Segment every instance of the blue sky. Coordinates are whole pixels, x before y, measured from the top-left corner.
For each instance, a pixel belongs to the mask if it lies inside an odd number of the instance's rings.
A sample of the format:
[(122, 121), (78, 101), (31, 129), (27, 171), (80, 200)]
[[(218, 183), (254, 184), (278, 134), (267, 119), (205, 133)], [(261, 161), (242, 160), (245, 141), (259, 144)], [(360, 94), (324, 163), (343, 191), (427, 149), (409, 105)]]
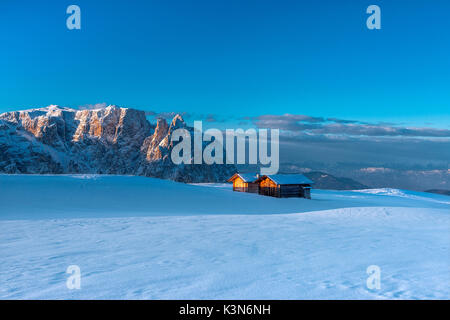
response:
[[(198, 115), (213, 114), (229, 120), (264, 115), (299, 114), (365, 121), (383, 121), (441, 128), (449, 128), (450, 92), (450, 2), (417, 0), (373, 1), (272, 1), (225, 0), (187, 1), (183, 0), (137, 1), (45, 1), (23, 1), (3, 0), (0, 5), (0, 112), (53, 104), (73, 107), (103, 102), (147, 110), (166, 111), (183, 111)], [(75, 3), (81, 7), (82, 30), (67, 30), (66, 25), (66, 7)], [(366, 9), (372, 3), (381, 7), (382, 30), (366, 29)]]

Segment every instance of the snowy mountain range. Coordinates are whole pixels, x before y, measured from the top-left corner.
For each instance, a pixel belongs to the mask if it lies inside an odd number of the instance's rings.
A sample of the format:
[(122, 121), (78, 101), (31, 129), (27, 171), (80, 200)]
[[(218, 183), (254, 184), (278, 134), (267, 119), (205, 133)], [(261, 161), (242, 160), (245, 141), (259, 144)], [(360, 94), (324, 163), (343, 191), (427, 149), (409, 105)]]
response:
[(192, 132), (193, 128), (187, 126), (181, 115), (177, 114), (169, 125), (165, 119), (158, 119), (156, 125), (149, 122), (144, 111), (114, 106), (89, 110), (77, 110), (53, 105), (48, 107), (0, 114), (0, 172), (14, 174), (21, 173), (50, 174), (79, 173), (135, 175), (149, 176), (185, 182), (215, 182), (224, 181), (237, 170), (231, 165), (174, 165), (169, 157), (172, 149), (171, 134), (176, 129), (182, 127)]

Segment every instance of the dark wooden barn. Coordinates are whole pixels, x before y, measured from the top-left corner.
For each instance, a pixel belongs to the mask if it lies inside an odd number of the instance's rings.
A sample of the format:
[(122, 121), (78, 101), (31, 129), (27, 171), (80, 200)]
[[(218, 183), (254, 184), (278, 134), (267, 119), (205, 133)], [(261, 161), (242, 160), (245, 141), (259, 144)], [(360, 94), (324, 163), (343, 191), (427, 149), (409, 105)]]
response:
[(301, 174), (279, 174), (275, 175), (263, 175), (255, 181), (259, 184), (259, 194), (276, 197), (301, 197), (311, 199), (311, 194), (310, 192), (313, 182)]

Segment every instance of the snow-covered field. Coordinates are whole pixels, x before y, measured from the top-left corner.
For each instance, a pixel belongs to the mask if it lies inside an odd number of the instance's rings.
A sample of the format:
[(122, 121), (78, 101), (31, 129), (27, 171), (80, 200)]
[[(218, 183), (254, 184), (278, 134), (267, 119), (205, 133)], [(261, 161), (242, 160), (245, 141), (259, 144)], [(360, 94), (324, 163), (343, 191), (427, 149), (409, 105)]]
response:
[[(450, 197), (446, 196), (393, 189), (377, 189), (358, 191), (335, 191), (313, 190), (311, 199), (280, 199), (233, 192), (230, 186), (217, 184), (189, 185), (151, 178), (120, 176), (44, 176), (0, 175), (0, 299), (304, 299), (450, 299)], [(69, 290), (66, 286), (68, 265), (78, 265), (81, 270), (81, 289)], [(367, 268), (375, 264), (381, 269), (381, 286), (379, 290), (366, 288)]]

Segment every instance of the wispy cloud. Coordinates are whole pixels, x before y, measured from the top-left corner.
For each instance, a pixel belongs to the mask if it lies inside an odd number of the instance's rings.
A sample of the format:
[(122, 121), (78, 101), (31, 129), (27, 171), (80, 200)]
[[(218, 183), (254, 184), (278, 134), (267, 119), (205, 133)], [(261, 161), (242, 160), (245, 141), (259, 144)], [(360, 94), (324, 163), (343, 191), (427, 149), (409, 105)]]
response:
[(396, 126), (392, 124), (384, 123), (376, 123), (372, 124), (365, 122), (354, 120), (347, 120), (335, 118), (327, 118), (313, 117), (305, 115), (298, 115), (287, 114), (283, 115), (264, 115), (252, 118), (253, 123), (260, 128), (270, 128), (296, 132), (304, 132), (310, 134), (316, 134), (318, 135), (325, 134), (359, 136), (392, 136), (415, 137), (450, 137), (450, 130), (446, 129), (407, 127)]
[(362, 123), (359, 121), (353, 120), (349, 120), (334, 118), (327, 118), (327, 121), (333, 122), (346, 124), (355, 123)]
[(218, 120), (217, 120), (215, 115), (211, 114), (209, 114), (205, 117), (205, 121), (210, 122), (218, 122)]
[(174, 117), (178, 114), (179, 114), (184, 118), (190, 118), (191, 115), (189, 113), (185, 112), (162, 112), (150, 111), (146, 111), (145, 113), (147, 117), (148, 116), (156, 118), (172, 119)]

